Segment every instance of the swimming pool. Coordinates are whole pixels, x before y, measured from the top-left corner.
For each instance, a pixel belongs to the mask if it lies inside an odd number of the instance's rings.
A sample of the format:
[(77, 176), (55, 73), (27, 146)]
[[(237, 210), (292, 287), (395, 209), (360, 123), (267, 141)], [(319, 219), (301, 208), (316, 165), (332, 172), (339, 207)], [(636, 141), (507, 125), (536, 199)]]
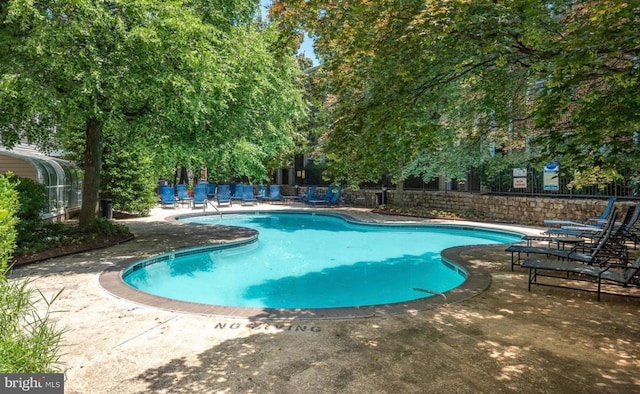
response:
[(158, 256), (134, 264), (123, 272), (123, 280), (136, 289), (170, 299), (207, 304), (248, 308), (331, 308), (358, 307), (405, 302), (446, 292), (462, 284), (467, 279), (467, 272), (457, 265), (443, 260), (439, 252), (453, 246), (515, 242), (520, 239), (520, 234), (459, 226), (369, 224), (351, 221), (335, 215), (300, 213), (257, 213), (185, 218), (184, 220), (196, 224), (219, 224), (252, 228), (259, 232), (258, 241), (245, 243), (231, 248), (208, 247)]

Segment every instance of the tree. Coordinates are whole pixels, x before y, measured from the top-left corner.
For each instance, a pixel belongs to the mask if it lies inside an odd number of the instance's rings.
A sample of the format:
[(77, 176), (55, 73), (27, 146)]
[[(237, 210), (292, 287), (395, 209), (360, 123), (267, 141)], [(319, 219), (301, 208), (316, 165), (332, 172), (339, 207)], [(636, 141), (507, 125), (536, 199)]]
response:
[[(447, 173), (460, 172), (462, 166), (476, 165), (489, 157), (489, 144), (502, 145), (507, 150), (524, 150), (526, 137), (535, 136), (532, 154), (538, 154), (538, 160), (562, 160), (567, 169), (607, 168), (630, 169), (637, 166), (637, 144), (629, 144), (638, 128), (637, 62), (639, 5), (623, 2), (583, 2), (577, 5), (572, 1), (537, 2), (521, 1), (414, 1), (398, 0), (318, 1), (275, 1), (273, 8), (274, 18), (288, 28), (290, 41), (302, 30), (307, 30), (315, 40), (316, 51), (322, 61), (325, 94), (335, 95), (335, 104), (329, 108), (332, 121), (327, 131), (324, 149), (332, 159), (332, 171), (353, 182), (378, 179), (389, 171), (399, 180), (408, 175), (430, 175), (432, 166), (425, 168), (424, 163), (440, 162)], [(459, 156), (458, 160), (444, 160), (447, 153)]]
[[(172, 168), (177, 164), (201, 163), (207, 151), (215, 151), (208, 157), (219, 157), (218, 153), (248, 139), (260, 146), (267, 145), (277, 150), (291, 144), (287, 141), (281, 144), (277, 138), (292, 129), (288, 127), (255, 135), (268, 121), (274, 127), (285, 126), (303, 112), (300, 96), (295, 89), (295, 73), (289, 73), (272, 78), (271, 84), (283, 83), (286, 105), (266, 109), (266, 120), (251, 122), (256, 116), (255, 102), (247, 102), (248, 93), (238, 85), (238, 78), (247, 76), (245, 70), (238, 72), (239, 52), (250, 38), (255, 40), (253, 47), (264, 44), (252, 23), (258, 1), (195, 0), (191, 1), (151, 1), (141, 0), (28, 2), (16, 0), (5, 2), (0, 9), (0, 133), (3, 145), (11, 147), (23, 138), (44, 148), (64, 148), (77, 156), (81, 153), (84, 172), (83, 204), (79, 220), (81, 225), (87, 225), (96, 214), (105, 140), (134, 141), (156, 150), (155, 158), (158, 168)], [(284, 68), (270, 71), (280, 72), (294, 62), (284, 61)], [(256, 98), (256, 89), (249, 92)], [(127, 149), (123, 146), (110, 150)]]

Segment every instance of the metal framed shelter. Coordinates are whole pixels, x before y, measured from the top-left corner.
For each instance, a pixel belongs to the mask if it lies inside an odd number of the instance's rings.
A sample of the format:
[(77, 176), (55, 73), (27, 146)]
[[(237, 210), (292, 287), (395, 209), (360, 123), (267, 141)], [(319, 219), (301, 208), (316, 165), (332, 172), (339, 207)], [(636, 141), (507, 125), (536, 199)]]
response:
[(10, 172), (17, 176), (31, 179), (46, 186), (49, 208), (42, 217), (58, 217), (80, 209), (82, 202), (82, 189), (83, 175), (80, 168), (70, 162), (42, 154), (32, 147), (24, 145), (19, 145), (10, 150), (0, 146), (0, 174)]

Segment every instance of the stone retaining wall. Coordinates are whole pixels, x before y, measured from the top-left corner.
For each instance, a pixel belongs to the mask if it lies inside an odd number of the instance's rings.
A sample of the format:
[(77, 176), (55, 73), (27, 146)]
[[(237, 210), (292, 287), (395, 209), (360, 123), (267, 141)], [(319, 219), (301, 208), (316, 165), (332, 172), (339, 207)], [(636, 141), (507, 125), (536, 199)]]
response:
[[(420, 208), (458, 214), (465, 217), (533, 225), (544, 225), (543, 219), (562, 219), (582, 221), (587, 218), (600, 216), (607, 204), (607, 199), (566, 199), (562, 198), (503, 196), (457, 192), (429, 191), (405, 191), (387, 190), (388, 205), (403, 208)], [(361, 205), (369, 207), (375, 207), (377, 200), (376, 194), (379, 190), (348, 190), (343, 193), (347, 204)], [(615, 204), (622, 212), (618, 215), (620, 219), (629, 206), (633, 206), (634, 202), (616, 202)]]
[[(581, 221), (587, 218), (600, 216), (607, 204), (608, 199), (575, 199), (544, 197), (531, 197), (505, 196), (482, 194), (473, 194), (464, 192), (424, 191), (407, 191), (387, 190), (387, 204), (394, 207), (410, 209), (414, 208), (457, 214), (463, 217), (513, 223), (544, 226), (543, 219), (561, 219)], [(380, 190), (359, 189), (361, 190), (342, 189), (344, 204), (374, 208), (378, 202)], [(621, 211), (618, 217), (620, 220), (628, 208), (636, 204), (631, 201), (620, 201), (615, 204)], [(294, 186), (282, 185), (282, 195), (291, 195), (295, 194)], [(326, 191), (326, 187), (317, 187), (317, 194), (321, 195)]]

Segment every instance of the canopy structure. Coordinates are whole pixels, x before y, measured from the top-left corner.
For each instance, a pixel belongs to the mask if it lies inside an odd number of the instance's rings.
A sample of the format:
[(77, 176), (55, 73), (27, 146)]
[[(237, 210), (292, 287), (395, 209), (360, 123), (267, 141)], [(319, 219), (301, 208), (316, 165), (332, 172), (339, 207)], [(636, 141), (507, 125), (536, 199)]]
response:
[(83, 177), (81, 169), (70, 162), (42, 154), (30, 146), (19, 145), (10, 150), (0, 146), (0, 173), (10, 172), (17, 176), (31, 179), (46, 186), (49, 205), (48, 211), (42, 213), (46, 217), (56, 217), (80, 208), (82, 201), (82, 185)]

